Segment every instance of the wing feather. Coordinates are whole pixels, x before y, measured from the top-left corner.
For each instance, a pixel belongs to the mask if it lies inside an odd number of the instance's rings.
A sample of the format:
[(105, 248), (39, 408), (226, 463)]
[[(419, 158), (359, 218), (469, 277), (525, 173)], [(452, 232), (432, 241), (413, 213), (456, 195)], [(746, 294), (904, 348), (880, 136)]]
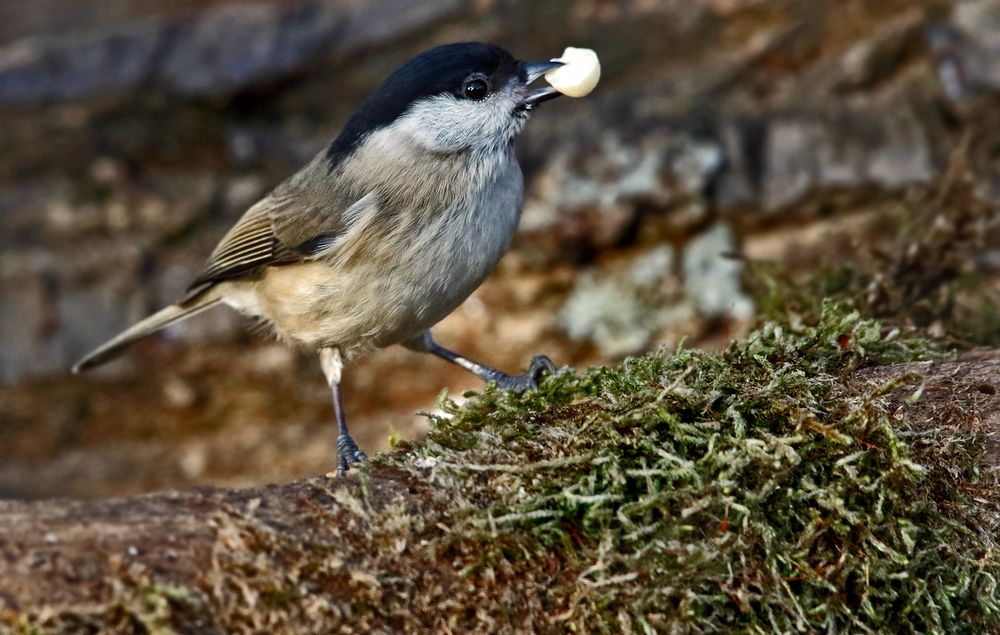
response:
[(187, 289), (187, 300), (219, 282), (241, 277), (252, 273), (273, 261), (276, 250), (277, 242), (267, 210), (263, 201), (252, 208), (229, 230), (209, 257), (202, 271)]
[(310, 257), (333, 246), (349, 225), (357, 221), (363, 212), (374, 205), (375, 197), (372, 193), (353, 201), (326, 187), (319, 191), (307, 191), (301, 184), (311, 180), (293, 177), (247, 211), (222, 239), (209, 257), (202, 271), (188, 288), (184, 301), (190, 300), (221, 281), (254, 276), (266, 267), (290, 264)]

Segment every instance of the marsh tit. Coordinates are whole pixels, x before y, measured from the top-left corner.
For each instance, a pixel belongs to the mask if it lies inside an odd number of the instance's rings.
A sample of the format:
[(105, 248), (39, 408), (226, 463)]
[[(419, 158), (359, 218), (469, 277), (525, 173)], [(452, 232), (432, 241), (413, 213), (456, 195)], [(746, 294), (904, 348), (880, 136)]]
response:
[(338, 475), (366, 458), (348, 433), (340, 387), (344, 362), (394, 343), (437, 355), (506, 390), (521, 392), (535, 387), (540, 374), (555, 368), (547, 356), (534, 357), (526, 374), (512, 376), (441, 347), (428, 330), (459, 306), (481, 283), (509, 247), (521, 213), (523, 194), (522, 172), (513, 152), (513, 141), (535, 106), (561, 94), (550, 86), (531, 88), (530, 84), (546, 72), (562, 65), (559, 61), (520, 62), (499, 46), (481, 43), (457, 43), (422, 52), (389, 76), (348, 121), (338, 137), (299, 171), (250, 208), (224, 236), (181, 300), (136, 324), (87, 355), (73, 369), (76, 373), (110, 360), (139, 339), (222, 303), (264, 321), (283, 342), (317, 352), (331, 390), (338, 427)]

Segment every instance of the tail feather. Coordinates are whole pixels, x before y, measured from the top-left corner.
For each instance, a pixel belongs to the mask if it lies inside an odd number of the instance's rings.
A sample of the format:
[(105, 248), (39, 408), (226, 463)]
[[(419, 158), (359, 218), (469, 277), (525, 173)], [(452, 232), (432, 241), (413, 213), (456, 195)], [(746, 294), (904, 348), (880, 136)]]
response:
[(146, 318), (135, 324), (91, 352), (73, 366), (72, 371), (75, 374), (102, 364), (120, 355), (135, 342), (164, 328), (175, 323), (188, 318), (213, 306), (219, 302), (220, 298), (209, 293), (193, 301), (179, 305), (171, 305)]

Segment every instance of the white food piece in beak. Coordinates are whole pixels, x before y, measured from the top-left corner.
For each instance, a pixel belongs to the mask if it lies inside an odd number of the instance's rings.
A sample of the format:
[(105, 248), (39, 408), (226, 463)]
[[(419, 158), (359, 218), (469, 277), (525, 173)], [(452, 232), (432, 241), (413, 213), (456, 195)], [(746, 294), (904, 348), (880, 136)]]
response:
[(554, 89), (567, 96), (577, 98), (586, 96), (594, 89), (600, 78), (600, 63), (596, 52), (590, 49), (567, 47), (560, 58), (553, 59), (552, 61), (563, 62), (562, 66), (553, 69), (545, 73), (545, 79)]

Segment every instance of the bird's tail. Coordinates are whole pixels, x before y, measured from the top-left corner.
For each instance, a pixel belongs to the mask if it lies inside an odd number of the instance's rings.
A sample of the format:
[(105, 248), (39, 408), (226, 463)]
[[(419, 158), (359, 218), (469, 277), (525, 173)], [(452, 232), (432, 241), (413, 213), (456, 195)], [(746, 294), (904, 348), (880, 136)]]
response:
[(107, 362), (121, 354), (133, 343), (170, 325), (193, 316), (217, 304), (221, 299), (217, 294), (210, 291), (188, 302), (169, 306), (135, 324), (91, 352), (73, 366), (72, 373), (79, 373)]

